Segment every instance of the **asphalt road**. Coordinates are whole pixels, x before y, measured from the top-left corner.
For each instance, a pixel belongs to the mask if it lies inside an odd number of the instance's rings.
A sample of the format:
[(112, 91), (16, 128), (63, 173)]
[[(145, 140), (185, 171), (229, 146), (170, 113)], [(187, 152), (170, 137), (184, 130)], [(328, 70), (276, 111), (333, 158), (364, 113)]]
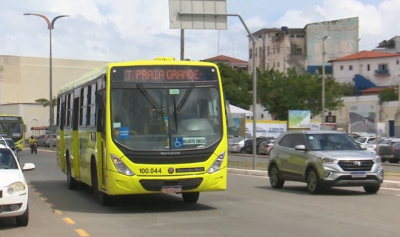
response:
[(28, 227), (17, 229), (13, 219), (0, 219), (0, 236), (23, 236), (42, 237), (99, 236), (103, 237), (147, 236), (152, 237), (203, 236), (262, 236), (297, 237), (322, 236), (326, 237), (339, 236), (363, 237), (368, 236), (398, 236), (398, 211), (400, 207), (400, 191), (382, 189), (377, 195), (368, 195), (361, 188), (331, 189), (320, 195), (308, 195), (304, 184), (287, 182), (282, 190), (272, 190), (266, 178), (228, 174), (228, 188), (225, 192), (201, 193), (198, 204), (191, 205), (183, 203), (179, 195), (145, 195), (120, 199), (115, 207), (102, 207), (92, 197), (88, 189), (72, 191), (67, 189), (64, 175), (57, 166), (54, 153), (40, 152), (36, 156), (24, 152), (20, 154), (21, 163), (32, 162), (36, 164), (36, 170), (24, 173), (31, 187), (29, 200), (30, 210), (30, 222)]
[[(253, 160), (253, 155), (251, 154), (241, 154), (229, 153), (228, 155), (228, 159), (229, 161), (242, 162), (252, 162)], [(400, 163), (398, 164), (391, 164), (387, 162), (383, 164), (384, 170), (384, 171), (389, 172), (395, 172), (400, 173)], [(257, 155), (257, 159), (256, 160), (258, 164), (268, 164), (269, 160), (269, 157), (264, 155)]]

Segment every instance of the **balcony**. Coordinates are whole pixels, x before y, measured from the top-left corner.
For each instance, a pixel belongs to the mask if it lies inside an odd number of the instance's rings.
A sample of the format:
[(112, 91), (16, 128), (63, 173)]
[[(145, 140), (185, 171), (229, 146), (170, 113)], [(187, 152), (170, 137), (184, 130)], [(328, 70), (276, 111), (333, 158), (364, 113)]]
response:
[(377, 71), (376, 69), (374, 75), (377, 76), (390, 76), (390, 73), (389, 69), (378, 69)]

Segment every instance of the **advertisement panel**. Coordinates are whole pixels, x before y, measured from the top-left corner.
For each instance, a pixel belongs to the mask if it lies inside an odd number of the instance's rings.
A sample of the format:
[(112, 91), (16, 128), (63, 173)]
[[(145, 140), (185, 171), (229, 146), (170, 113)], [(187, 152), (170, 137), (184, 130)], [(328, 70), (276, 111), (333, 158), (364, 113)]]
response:
[[(287, 125), (286, 121), (257, 121), (257, 132), (256, 130), (257, 137), (261, 136), (266, 137), (277, 137), (282, 133), (287, 131)], [(251, 120), (247, 120), (246, 123), (246, 133), (254, 134), (253, 133), (253, 124)]]
[(350, 106), (349, 110), (350, 132), (357, 132), (374, 133), (374, 135), (377, 131), (376, 116), (376, 105), (374, 104), (365, 104), (357, 103), (359, 104), (354, 104)]
[(311, 125), (311, 112), (308, 110), (289, 110), (288, 123), (288, 128), (290, 129), (294, 129), (305, 128), (310, 129)]

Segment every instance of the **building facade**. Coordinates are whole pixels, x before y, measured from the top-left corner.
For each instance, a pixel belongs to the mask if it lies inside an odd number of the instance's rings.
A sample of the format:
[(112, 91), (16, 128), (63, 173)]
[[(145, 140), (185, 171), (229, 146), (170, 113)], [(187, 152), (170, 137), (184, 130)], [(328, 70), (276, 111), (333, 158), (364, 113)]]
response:
[(375, 51), (362, 51), (357, 53), (349, 55), (345, 57), (338, 58), (330, 61), (333, 66), (333, 76), (335, 80), (341, 83), (354, 83), (355, 85), (356, 95), (361, 95), (362, 91), (366, 90), (370, 88), (397, 86), (400, 81), (400, 54)]
[(215, 63), (224, 63), (229, 65), (234, 69), (238, 71), (242, 71), (243, 70), (247, 71), (248, 66), (248, 62), (246, 61), (231, 57), (223, 55), (220, 55), (218, 56), (206, 59), (203, 60), (208, 61)]
[[(284, 72), (289, 68), (296, 68), (299, 73), (315, 73), (323, 64), (323, 44), (322, 37), (329, 36), (325, 41), (325, 63), (327, 72), (332, 71), (328, 61), (336, 58), (341, 57), (358, 52), (359, 36), (359, 24), (358, 17), (329, 21), (308, 24), (303, 28), (290, 28), (286, 27), (276, 28), (264, 28), (252, 34), (256, 40), (256, 48), (254, 53), (256, 58), (256, 66), (261, 70), (275, 69)], [(249, 71), (253, 66), (253, 50), (252, 41), (249, 37)]]
[(395, 53), (399, 53), (400, 51), (400, 36), (396, 36), (388, 40), (385, 40), (379, 43), (379, 45), (372, 51), (388, 52)]
[[(2, 55), (0, 58), (0, 114), (6, 114), (21, 115), (27, 127), (27, 135), (30, 136), (30, 127), (43, 126), (49, 126), (49, 107), (43, 107), (43, 105), (34, 101), (41, 98), (49, 99), (49, 58), (14, 56)], [(75, 60), (67, 59), (61, 59), (53, 58), (52, 93), (55, 98), (57, 95), (58, 91), (62, 86), (79, 78), (85, 73), (95, 68), (102, 66), (109, 62), (101, 61)]]

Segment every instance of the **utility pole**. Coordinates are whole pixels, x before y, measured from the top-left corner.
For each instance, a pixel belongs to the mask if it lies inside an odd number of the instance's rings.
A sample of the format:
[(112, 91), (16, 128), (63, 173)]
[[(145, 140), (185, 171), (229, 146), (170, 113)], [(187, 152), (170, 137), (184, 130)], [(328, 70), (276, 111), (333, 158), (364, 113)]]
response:
[(315, 37), (321, 39), (322, 39), (322, 97), (321, 99), (322, 103), (322, 107), (321, 124), (321, 130), (324, 130), (325, 128), (325, 53), (326, 55), (325, 48), (325, 40), (329, 38), (329, 36), (326, 36), (322, 37)]
[(185, 35), (185, 30), (183, 29), (181, 29), (181, 36), (180, 49), (181, 47), (180, 52), (180, 60), (182, 60), (183, 62), (184, 58), (184, 52), (185, 44), (184, 46), (185, 41), (184, 43)]

